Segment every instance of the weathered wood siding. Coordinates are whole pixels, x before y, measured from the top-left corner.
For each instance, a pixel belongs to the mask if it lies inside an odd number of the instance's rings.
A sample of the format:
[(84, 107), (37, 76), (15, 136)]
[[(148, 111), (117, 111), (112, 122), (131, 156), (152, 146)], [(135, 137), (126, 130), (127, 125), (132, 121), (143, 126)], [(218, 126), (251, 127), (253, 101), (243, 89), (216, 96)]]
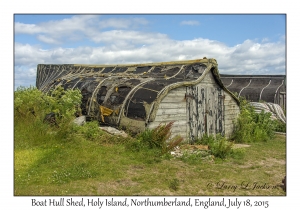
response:
[(148, 128), (152, 129), (156, 127), (161, 123), (165, 124), (175, 120), (172, 130), (172, 136), (179, 135), (185, 138), (187, 142), (192, 143), (197, 139), (201, 138), (204, 134), (213, 135), (219, 133), (228, 137), (232, 134), (234, 127), (234, 122), (236, 119), (239, 112), (239, 106), (232, 96), (223, 90), (216, 82), (211, 72), (209, 72), (200, 83), (194, 86), (182, 87), (172, 90), (165, 96), (159, 105), (156, 115), (155, 120), (148, 125)]
[(159, 105), (156, 115), (155, 121), (150, 123), (149, 122), (148, 128), (152, 129), (156, 127), (161, 123), (164, 124), (168, 123), (172, 121), (175, 121), (172, 128), (172, 136), (180, 135), (186, 139), (187, 137), (187, 116), (185, 95), (186, 93), (186, 87), (179, 87), (181, 88), (174, 89), (169, 92), (163, 99)]
[(230, 137), (232, 134), (234, 130), (234, 123), (235, 123), (239, 113), (241, 112), (237, 103), (232, 97), (232, 96), (225, 92), (224, 105), (225, 111), (224, 109), (225, 117), (225, 135), (226, 137)]

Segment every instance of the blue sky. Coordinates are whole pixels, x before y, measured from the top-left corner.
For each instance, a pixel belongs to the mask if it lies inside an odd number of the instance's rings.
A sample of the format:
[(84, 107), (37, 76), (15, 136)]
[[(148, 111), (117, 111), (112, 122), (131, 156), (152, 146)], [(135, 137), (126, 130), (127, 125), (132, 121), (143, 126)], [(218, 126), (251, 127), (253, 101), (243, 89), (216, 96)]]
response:
[(196, 59), (204, 57), (214, 58), (218, 61), (220, 74), (286, 74), (286, 14), (269, 14), (261, 15), (251, 14), (247, 15), (243, 14), (216, 14), (160, 15), (155, 14), (149, 15), (99, 15), (95, 14), (83, 15), (44, 15), (14, 14), (14, 63), (15, 87), (35, 85), (36, 69), (37, 64), (44, 63), (62, 64), (67, 63), (100, 64), (136, 63), (183, 60)]

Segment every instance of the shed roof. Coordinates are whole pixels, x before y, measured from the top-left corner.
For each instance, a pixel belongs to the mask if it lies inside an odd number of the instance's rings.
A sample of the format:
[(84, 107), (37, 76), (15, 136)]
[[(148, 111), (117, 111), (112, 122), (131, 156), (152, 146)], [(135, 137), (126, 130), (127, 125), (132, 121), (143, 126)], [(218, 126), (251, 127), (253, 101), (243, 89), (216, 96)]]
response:
[(279, 91), (284, 92), (286, 91), (286, 75), (232, 75), (220, 74), (223, 83), (230, 91), (246, 98), (247, 100), (255, 102), (264, 101), (268, 102), (275, 103), (275, 98)]

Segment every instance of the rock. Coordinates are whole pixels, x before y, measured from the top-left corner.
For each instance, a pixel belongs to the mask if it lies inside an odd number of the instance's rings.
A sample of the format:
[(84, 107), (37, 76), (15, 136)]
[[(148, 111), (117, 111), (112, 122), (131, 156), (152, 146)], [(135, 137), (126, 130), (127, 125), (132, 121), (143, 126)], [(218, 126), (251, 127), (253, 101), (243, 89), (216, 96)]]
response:
[(113, 135), (117, 135), (121, 136), (125, 138), (128, 137), (128, 134), (123, 131), (121, 131), (115, 128), (107, 126), (108, 127), (100, 127), (102, 126), (98, 127), (102, 130), (103, 130)]
[(82, 115), (84, 116), (77, 117), (73, 122), (78, 125), (81, 126), (85, 124), (86, 122), (86, 116)]

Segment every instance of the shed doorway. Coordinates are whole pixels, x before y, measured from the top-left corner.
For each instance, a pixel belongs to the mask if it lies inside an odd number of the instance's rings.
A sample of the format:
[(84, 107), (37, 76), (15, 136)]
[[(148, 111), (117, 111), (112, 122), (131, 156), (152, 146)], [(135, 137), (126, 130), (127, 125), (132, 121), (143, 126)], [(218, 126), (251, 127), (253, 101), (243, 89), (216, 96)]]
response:
[(204, 134), (211, 135), (215, 135), (218, 133), (224, 135), (224, 96), (224, 91), (219, 87), (210, 85), (210, 87), (204, 84), (199, 85), (187, 87), (186, 94), (187, 112), (188, 136), (192, 145), (196, 140), (201, 138)]

